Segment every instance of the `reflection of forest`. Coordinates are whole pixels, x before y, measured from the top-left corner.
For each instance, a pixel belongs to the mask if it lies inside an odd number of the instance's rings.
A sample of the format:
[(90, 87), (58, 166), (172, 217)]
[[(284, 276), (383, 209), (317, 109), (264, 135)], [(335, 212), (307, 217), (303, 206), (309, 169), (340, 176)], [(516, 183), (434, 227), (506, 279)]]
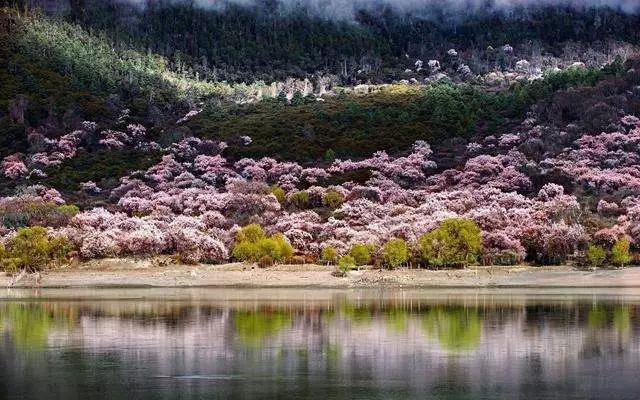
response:
[[(123, 332), (130, 334), (129, 339), (135, 341), (136, 337), (150, 337), (146, 333), (155, 332), (154, 337), (164, 331), (163, 338), (191, 336), (193, 341), (199, 333), (204, 333), (207, 341), (223, 340), (254, 348), (272, 342), (279, 342), (298, 347), (302, 338), (309, 344), (308, 338), (345, 340), (356, 334), (363, 346), (368, 342), (367, 337), (373, 335), (393, 341), (418, 336), (435, 351), (474, 351), (507, 333), (521, 345), (541, 337), (556, 340), (577, 339), (571, 345), (583, 344), (590, 348), (614, 345), (609, 338), (616, 336), (615, 347), (624, 350), (640, 323), (640, 307), (635, 305), (606, 303), (594, 305), (581, 303), (569, 304), (558, 303), (509, 306), (503, 305), (474, 306), (434, 304), (401, 304), (360, 303), (341, 300), (326, 306), (311, 305), (271, 306), (259, 307), (207, 305), (172, 302), (8, 302), (0, 305), (0, 329), (11, 338), (17, 347), (33, 349), (51, 344), (49, 340), (70, 340), (82, 347), (98, 344), (109, 348), (110, 331), (116, 341), (124, 341)], [(91, 335), (91, 329), (101, 329), (96, 335)]]
[[(394, 382), (417, 390), (455, 381), (461, 390), (469, 390), (476, 383), (493, 381), (526, 386), (537, 380), (572, 379), (586, 361), (602, 356), (617, 357), (631, 371), (640, 369), (640, 305), (611, 302), (595, 303), (576, 302), (500, 304), (434, 304), (430, 302), (404, 302), (358, 301), (342, 298), (328, 304), (300, 303), (272, 305), (145, 301), (111, 301), (95, 302), (69, 301), (0, 303), (0, 354), (14, 354), (12, 359), (0, 355), (0, 368), (17, 373), (22, 370), (37, 374), (55, 368), (34, 355), (51, 351), (61, 359), (47, 357), (48, 363), (75, 360), (84, 368), (93, 368), (94, 357), (106, 358), (109, 365), (118, 365), (115, 374), (130, 363), (143, 363), (147, 374), (166, 376), (206, 372), (225, 375), (248, 371), (259, 376), (295, 377), (300, 374), (354, 382), (365, 381), (384, 386)], [(133, 378), (144, 371), (135, 369)], [(18, 374), (11, 379), (20, 381)]]

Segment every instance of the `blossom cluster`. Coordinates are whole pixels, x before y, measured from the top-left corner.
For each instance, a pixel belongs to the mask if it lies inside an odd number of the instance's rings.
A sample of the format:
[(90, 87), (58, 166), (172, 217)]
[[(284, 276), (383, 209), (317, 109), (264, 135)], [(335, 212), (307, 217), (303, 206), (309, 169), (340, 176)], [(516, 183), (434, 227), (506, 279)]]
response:
[(154, 151), (160, 151), (161, 147), (155, 142), (146, 140), (146, 128), (139, 124), (128, 124), (124, 132), (115, 130), (97, 131), (97, 123), (86, 121), (81, 124), (81, 128), (70, 133), (54, 138), (49, 137), (39, 130), (29, 128), (27, 137), (31, 151), (28, 156), (18, 153), (7, 156), (3, 159), (0, 166), (3, 175), (12, 180), (39, 178), (45, 178), (47, 175), (45, 171), (50, 168), (54, 168), (62, 164), (64, 160), (77, 156), (78, 149), (95, 141), (101, 147), (112, 150), (120, 150), (128, 146), (147, 152)]
[[(625, 234), (640, 246), (640, 119), (628, 116), (621, 119), (618, 132), (545, 135), (546, 127), (536, 125), (534, 119), (525, 120), (520, 132), (474, 139), (468, 146), (464, 161), (456, 168), (439, 168), (430, 145), (419, 140), (407, 153), (393, 157), (382, 150), (363, 160), (337, 160), (327, 164), (305, 165), (271, 158), (227, 160), (224, 155), (227, 143), (189, 137), (171, 145), (156, 165), (120, 178), (120, 184), (108, 193), (109, 205), (105, 208), (89, 209), (77, 215), (60, 232), (69, 238), (86, 258), (127, 255), (144, 256), (175, 252), (188, 262), (229, 260), (234, 234), (242, 225), (260, 223), (268, 234), (282, 233), (298, 252), (315, 256), (328, 244), (342, 252), (358, 242), (379, 245), (393, 238), (403, 238), (412, 244), (447, 218), (462, 217), (474, 220), (482, 229), (485, 262), (521, 262), (527, 257), (548, 262), (560, 262), (590, 241), (612, 242)], [(19, 156), (9, 156), (1, 163), (5, 176), (16, 179), (29, 173), (27, 165), (46, 160), (50, 163), (73, 155), (93, 127), (89, 126), (60, 138), (54, 144), (44, 139), (42, 146), (47, 150), (33, 154), (27, 164)], [(145, 143), (145, 130), (142, 126), (129, 125), (127, 132), (103, 131), (99, 143), (113, 149)], [(581, 225), (586, 214), (598, 215), (608, 226), (594, 230)], [(574, 193), (587, 191), (595, 200), (592, 206), (582, 206)], [(97, 196), (101, 191), (95, 182), (84, 182), (81, 190)], [(342, 179), (359, 170), (369, 171), (364, 181)], [(329, 192), (337, 192), (343, 201), (330, 207), (325, 196)], [(60, 193), (38, 193), (60, 203)], [(285, 195), (279, 196), (274, 186)]]

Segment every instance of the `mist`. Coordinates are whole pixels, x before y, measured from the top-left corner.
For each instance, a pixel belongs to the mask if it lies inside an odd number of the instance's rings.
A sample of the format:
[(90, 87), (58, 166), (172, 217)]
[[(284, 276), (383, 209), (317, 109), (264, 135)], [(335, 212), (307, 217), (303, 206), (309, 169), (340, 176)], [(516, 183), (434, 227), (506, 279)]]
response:
[[(170, 3), (185, 3), (194, 4), (198, 7), (221, 11), (230, 6), (251, 7), (263, 7), (267, 4), (281, 12), (286, 12), (302, 10), (322, 18), (334, 20), (353, 20), (358, 11), (366, 11), (375, 12), (383, 10), (390, 10), (396, 13), (428, 18), (436, 13), (440, 15), (468, 15), (480, 12), (489, 13), (509, 13), (522, 8), (534, 8), (552, 6), (571, 7), (577, 10), (606, 7), (626, 13), (640, 13), (640, 1), (636, 0), (161, 0)], [(158, 0), (118, 0), (143, 8), (147, 5)]]

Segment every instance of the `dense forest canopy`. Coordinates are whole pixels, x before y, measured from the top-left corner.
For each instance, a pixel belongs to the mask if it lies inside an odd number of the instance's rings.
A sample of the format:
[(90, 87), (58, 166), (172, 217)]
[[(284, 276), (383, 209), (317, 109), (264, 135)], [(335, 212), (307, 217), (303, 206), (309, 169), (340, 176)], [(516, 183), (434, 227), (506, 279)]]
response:
[[(534, 51), (560, 52), (563, 44), (569, 41), (601, 42), (611, 39), (640, 43), (640, 17), (632, 3), (622, 1), (596, 2), (601, 7), (588, 7), (591, 2), (549, 1), (540, 2), (518, 1), (444, 1), (359, 2), (266, 0), (213, 2), (190, 0), (71, 0), (48, 2), (50, 11), (59, 10), (62, 15), (92, 31), (99, 31), (114, 39), (116, 43), (167, 56), (176, 69), (198, 74), (201, 78), (232, 81), (281, 80), (291, 77), (302, 77), (319, 72), (337, 74), (354, 81), (358, 79), (380, 81), (398, 78), (405, 69), (414, 67), (415, 60), (439, 59), (451, 48), (480, 51), (509, 44), (516, 47), (521, 44)], [(42, 0), (26, 2), (42, 4)]]

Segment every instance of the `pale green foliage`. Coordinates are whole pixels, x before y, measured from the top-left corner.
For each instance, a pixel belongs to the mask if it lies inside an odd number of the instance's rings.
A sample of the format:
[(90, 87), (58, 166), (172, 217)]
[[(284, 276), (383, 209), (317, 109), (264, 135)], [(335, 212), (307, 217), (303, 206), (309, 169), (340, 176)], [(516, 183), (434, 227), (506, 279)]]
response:
[(465, 267), (476, 261), (481, 252), (482, 247), (481, 236), (481, 232), (475, 222), (467, 219), (452, 218), (445, 220), (434, 230), (422, 236), (419, 241), (419, 246), (422, 259), (431, 266), (442, 267), (460, 266)]
[(266, 236), (261, 226), (257, 224), (252, 224), (244, 227), (236, 234), (236, 244), (233, 249), (232, 254), (237, 260), (256, 262), (267, 256), (275, 262), (283, 261), (292, 257), (294, 250), (291, 245), (282, 234), (275, 234), (269, 237)]
[(296, 207), (300, 209), (304, 209), (308, 207), (309, 199), (309, 195), (307, 192), (303, 191), (298, 191), (300, 192), (293, 193), (290, 197), (290, 202)]
[(341, 206), (344, 201), (344, 197), (340, 192), (333, 190), (331, 190), (326, 192), (323, 198), (324, 203), (331, 209), (335, 209)]
[(27, 228), (20, 228), (15, 237), (9, 240), (6, 248), (0, 249), (0, 264), (5, 271), (13, 272), (24, 269), (31, 271), (38, 271), (62, 261), (73, 248), (70, 244), (64, 237), (49, 237), (45, 228), (38, 226)]
[(344, 272), (348, 271), (355, 268), (356, 266), (356, 261), (352, 256), (348, 255), (341, 256), (338, 262), (339, 269)]
[(614, 244), (611, 250), (611, 260), (614, 265), (618, 266), (623, 267), (631, 261), (630, 250), (630, 242), (626, 239), (618, 239)]
[(285, 193), (285, 192), (281, 187), (277, 185), (273, 185), (270, 190), (273, 195), (274, 195), (280, 204), (284, 203), (286, 198)]
[(265, 237), (266, 235), (262, 227), (258, 224), (250, 224), (240, 229), (236, 234), (236, 242), (243, 242), (247, 241), (253, 243), (255, 243), (259, 240)]
[(125, 82), (131, 87), (135, 87), (143, 93), (171, 93), (179, 99), (209, 96), (219, 96), (232, 98), (243, 97), (261, 91), (266, 85), (261, 81), (248, 85), (243, 83), (230, 85), (225, 82), (210, 82), (197, 79), (197, 76), (172, 71), (164, 57), (147, 52), (140, 52), (128, 49), (121, 49), (104, 36), (91, 34), (78, 25), (65, 22), (60, 19), (43, 18), (36, 16), (21, 15), (20, 20), (23, 30), (17, 39), (21, 50), (40, 62), (66, 74), (72, 75), (74, 79), (92, 89), (99, 90), (115, 91)]
[(370, 264), (371, 260), (371, 254), (373, 250), (373, 246), (371, 245), (360, 243), (356, 243), (350, 248), (349, 254), (354, 260), (356, 265), (359, 266)]
[(465, 351), (475, 349), (480, 343), (482, 332), (482, 320), (476, 309), (457, 306), (436, 306), (429, 309), (423, 317), (422, 325), (426, 333), (430, 336), (435, 337), (444, 348), (451, 351)]
[(59, 212), (63, 214), (71, 217), (74, 216), (80, 212), (80, 210), (77, 205), (67, 204), (63, 204), (65, 205), (61, 205), (57, 208)]
[(321, 257), (321, 261), (327, 264), (333, 264), (337, 261), (338, 257), (338, 254), (336, 250), (331, 246), (326, 246), (322, 248)]
[(274, 261), (282, 261), (290, 258), (293, 254), (293, 248), (291, 245), (282, 234), (275, 234), (268, 238), (264, 238), (260, 239), (257, 243), (261, 255), (267, 255), (271, 257)]
[(244, 261), (256, 261), (260, 259), (260, 250), (256, 243), (251, 242), (247, 241), (239, 242), (234, 246), (232, 253), (233, 257), (239, 260)]
[(392, 239), (385, 244), (382, 249), (382, 257), (384, 264), (392, 268), (396, 268), (407, 262), (409, 258), (409, 249), (406, 242), (401, 239)]
[(606, 253), (605, 249), (601, 246), (595, 245), (589, 245), (586, 253), (587, 259), (591, 266), (595, 268), (602, 266), (606, 258)]

